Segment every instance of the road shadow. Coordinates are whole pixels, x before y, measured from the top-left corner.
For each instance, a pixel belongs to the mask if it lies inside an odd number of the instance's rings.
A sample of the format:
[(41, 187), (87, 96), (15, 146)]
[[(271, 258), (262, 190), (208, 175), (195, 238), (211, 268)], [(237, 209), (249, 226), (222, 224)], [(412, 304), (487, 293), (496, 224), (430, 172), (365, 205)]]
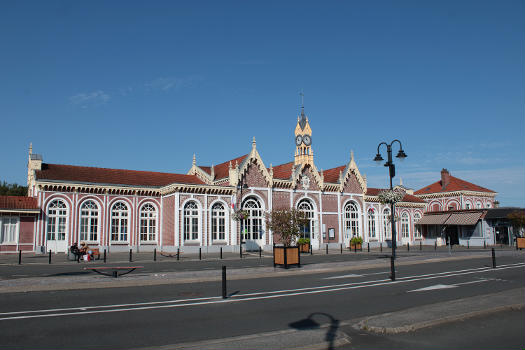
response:
[(327, 350), (334, 350), (334, 344), (339, 326), (340, 321), (336, 319), (331, 315), (326, 313), (320, 312), (314, 312), (316, 313), (311, 313), (308, 317), (291, 323), (289, 323), (289, 327), (299, 330), (309, 330), (322, 328), (321, 327), (323, 319), (328, 319), (330, 323), (325, 335), (325, 339), (328, 343)]
[(46, 275), (46, 277), (50, 277), (65, 276), (73, 276), (86, 275), (91, 273), (88, 271), (77, 271), (75, 272), (65, 272), (53, 274)]

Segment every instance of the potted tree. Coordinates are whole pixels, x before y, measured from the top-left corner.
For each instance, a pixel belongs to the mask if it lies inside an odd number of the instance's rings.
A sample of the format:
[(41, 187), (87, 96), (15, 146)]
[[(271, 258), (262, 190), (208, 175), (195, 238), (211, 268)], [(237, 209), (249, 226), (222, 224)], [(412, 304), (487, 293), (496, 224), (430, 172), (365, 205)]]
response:
[(290, 265), (296, 265), (300, 266), (300, 255), (299, 246), (293, 245), (297, 240), (300, 234), (300, 228), (308, 223), (308, 219), (304, 212), (293, 209), (275, 209), (268, 213), (266, 217), (266, 222), (267, 228), (273, 231), (277, 238), (278, 244), (274, 243), (273, 253), (274, 259), (274, 266), (281, 265), (286, 268)]
[(299, 244), (300, 252), (302, 253), (306, 253), (310, 252), (310, 239), (308, 238), (299, 238), (297, 241), (298, 246)]
[(363, 241), (362, 237), (356, 236), (354, 236), (350, 241), (350, 249), (353, 250), (362, 250), (362, 245)]

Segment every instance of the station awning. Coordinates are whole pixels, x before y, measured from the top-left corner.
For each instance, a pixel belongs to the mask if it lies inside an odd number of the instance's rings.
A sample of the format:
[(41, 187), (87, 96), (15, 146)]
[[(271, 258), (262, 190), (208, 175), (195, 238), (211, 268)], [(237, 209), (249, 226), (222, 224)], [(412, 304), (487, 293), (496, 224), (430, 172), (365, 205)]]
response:
[(483, 214), (483, 212), (471, 212), (469, 213), (452, 213), (445, 223), (447, 225), (475, 225)]
[(438, 214), (430, 215), (426, 214), (415, 224), (420, 225), (443, 225), (451, 215), (452, 214)]

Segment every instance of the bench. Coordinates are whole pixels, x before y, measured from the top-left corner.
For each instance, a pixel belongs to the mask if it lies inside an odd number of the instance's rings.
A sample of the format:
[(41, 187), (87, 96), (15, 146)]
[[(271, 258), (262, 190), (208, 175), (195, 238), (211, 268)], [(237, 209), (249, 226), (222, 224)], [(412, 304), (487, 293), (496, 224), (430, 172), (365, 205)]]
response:
[(96, 259), (99, 260), (100, 260), (100, 252), (99, 248), (90, 248), (88, 249), (92, 251), (93, 258), (94, 257), (96, 256)]
[[(122, 276), (132, 272), (137, 269), (140, 269), (144, 267), (142, 266), (132, 266), (122, 267), (118, 266), (120, 267), (85, 267), (84, 270), (89, 270), (103, 275), (110, 276), (117, 278), (118, 276)], [(125, 271), (123, 270), (127, 270), (127, 271), (123, 273), (119, 273), (119, 271)], [(110, 271), (112, 273), (107, 273), (106, 271)]]

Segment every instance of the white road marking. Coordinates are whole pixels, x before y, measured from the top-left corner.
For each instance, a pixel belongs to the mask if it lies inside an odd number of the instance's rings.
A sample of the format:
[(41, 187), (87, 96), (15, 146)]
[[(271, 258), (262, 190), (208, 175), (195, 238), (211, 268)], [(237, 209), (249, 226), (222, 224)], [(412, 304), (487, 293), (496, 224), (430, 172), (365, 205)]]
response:
[[(503, 265), (494, 269), (489, 267), (477, 268), (426, 275), (407, 276), (393, 281), (386, 279), (334, 285), (302, 288), (285, 290), (239, 294), (226, 299), (219, 297), (198, 298), (156, 302), (94, 306), (41, 310), (16, 311), (14, 312), (0, 313), (0, 315), (7, 315), (0, 320), (10, 320), (51, 317), (68, 316), (80, 316), (89, 314), (144, 310), (181, 307), (223, 303), (229, 303), (246, 301), (270, 299), (292, 296), (324, 293), (378, 286), (407, 283), (416, 281), (450, 277), (487, 272), (516, 268), (522, 268), (525, 263), (519, 263), (515, 264)], [(463, 282), (462, 284), (479, 282), (485, 279), (473, 282)], [(82, 309), (90, 309), (86, 311), (78, 311)], [(40, 313), (42, 314), (28, 315), (32, 313)], [(50, 312), (65, 311), (58, 313), (52, 313)], [(118, 307), (128, 307), (126, 308), (116, 308)]]
[(389, 275), (390, 273), (390, 271), (385, 271), (383, 272), (372, 273), (364, 274), (350, 274), (338, 276), (334, 276), (323, 278), (324, 279), (330, 280), (331, 279), (337, 279), (352, 278), (368, 276), (375, 275)]
[(413, 290), (407, 291), (408, 293), (413, 292), (429, 291), (434, 290), (445, 289), (456, 288), (462, 285), (472, 284), (477, 283), (485, 282), (494, 280), (496, 279), (480, 279), (478, 280), (470, 281), (466, 282), (451, 284), (452, 285), (439, 284), (426, 287)]

